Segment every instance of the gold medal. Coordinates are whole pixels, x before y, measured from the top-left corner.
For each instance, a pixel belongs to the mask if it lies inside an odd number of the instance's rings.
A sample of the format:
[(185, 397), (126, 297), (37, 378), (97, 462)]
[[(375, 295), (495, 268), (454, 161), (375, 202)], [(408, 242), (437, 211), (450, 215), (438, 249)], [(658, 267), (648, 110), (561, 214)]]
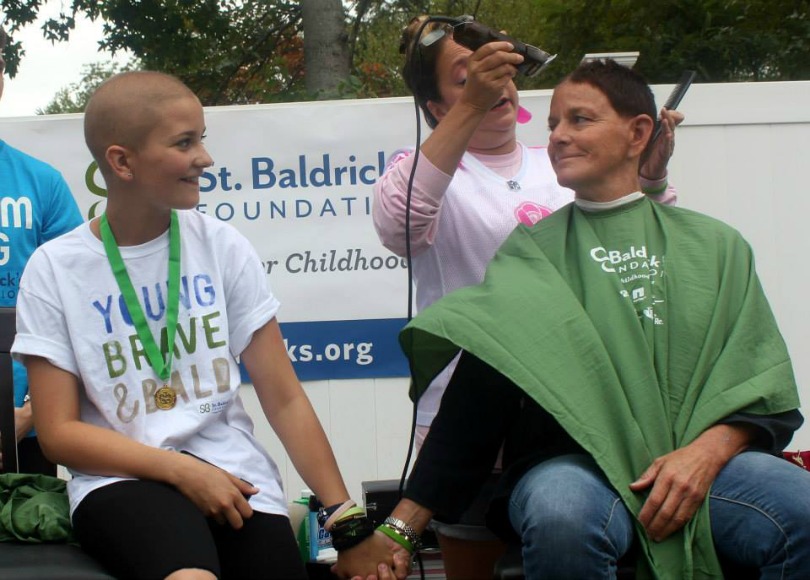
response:
[(170, 410), (175, 406), (177, 398), (176, 392), (167, 385), (165, 385), (155, 392), (154, 398), (157, 408), (164, 410)]

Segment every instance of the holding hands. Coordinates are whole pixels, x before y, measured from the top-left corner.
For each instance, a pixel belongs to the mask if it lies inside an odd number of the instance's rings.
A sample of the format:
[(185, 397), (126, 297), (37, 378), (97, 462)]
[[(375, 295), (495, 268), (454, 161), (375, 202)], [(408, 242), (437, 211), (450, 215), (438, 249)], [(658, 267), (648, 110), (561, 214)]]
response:
[(363, 580), (404, 580), (410, 572), (411, 554), (401, 546), (380, 532), (376, 530), (373, 535), (353, 548), (339, 552), (338, 561), (336, 565), (332, 567), (332, 572), (342, 579)]
[(411, 552), (419, 549), (421, 544), (420, 535), (424, 530), (434, 513), (409, 499), (403, 498), (394, 509), (391, 515), (370, 535), (361, 542), (339, 552), (338, 562), (332, 571), (341, 578), (356, 580), (404, 580), (410, 572)]

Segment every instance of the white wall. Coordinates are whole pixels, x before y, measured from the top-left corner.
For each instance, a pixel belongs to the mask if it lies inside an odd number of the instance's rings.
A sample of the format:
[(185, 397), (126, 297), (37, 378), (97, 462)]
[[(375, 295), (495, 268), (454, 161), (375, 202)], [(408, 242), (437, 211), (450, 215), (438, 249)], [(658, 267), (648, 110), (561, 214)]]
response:
[[(680, 204), (721, 219), (738, 228), (753, 245), (762, 281), (791, 352), (803, 401), (810, 401), (810, 341), (806, 327), (810, 324), (810, 274), (805, 263), (810, 246), (804, 235), (810, 227), (804, 223), (810, 212), (810, 187), (806, 176), (810, 160), (810, 82), (745, 84), (693, 85), (680, 107), (687, 117), (677, 132), (677, 149), (670, 165), (671, 178), (678, 188)], [(329, 437), (352, 496), (361, 500), (361, 481), (400, 478), (409, 437), (412, 408), (407, 397), (407, 379), (380, 379), (349, 381), (324, 381), (304, 384)], [(251, 386), (244, 386), (242, 396), (256, 419), (258, 436), (277, 459), (289, 497), (296, 497), (303, 484), (262, 417)], [(530, 144), (546, 143), (547, 135), (544, 129), (549, 97), (548, 91), (533, 91), (522, 95), (523, 102), (535, 116), (535, 120), (521, 129), (520, 138)], [(790, 448), (810, 448), (810, 425), (799, 430)], [(655, 87), (658, 102), (662, 104), (672, 86)], [(402, 110), (402, 99), (390, 99), (393, 109)]]

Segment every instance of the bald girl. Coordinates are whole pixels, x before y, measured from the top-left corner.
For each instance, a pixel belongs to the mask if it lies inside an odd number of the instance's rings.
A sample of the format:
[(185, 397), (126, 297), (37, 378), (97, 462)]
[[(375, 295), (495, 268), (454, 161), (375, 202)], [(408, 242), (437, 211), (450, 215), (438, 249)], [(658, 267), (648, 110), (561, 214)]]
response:
[(160, 120), (162, 106), (174, 99), (191, 99), (199, 103), (195, 94), (176, 77), (155, 71), (133, 71), (115, 75), (100, 85), (85, 107), (84, 130), (86, 143), (103, 174), (107, 175), (104, 160), (107, 148), (111, 145), (118, 145), (132, 149), (138, 148), (150, 132)]

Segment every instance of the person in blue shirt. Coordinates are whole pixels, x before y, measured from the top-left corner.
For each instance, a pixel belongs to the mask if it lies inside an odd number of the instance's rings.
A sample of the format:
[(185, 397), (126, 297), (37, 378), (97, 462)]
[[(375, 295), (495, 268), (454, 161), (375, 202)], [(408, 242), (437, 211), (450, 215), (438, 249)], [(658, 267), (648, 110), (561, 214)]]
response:
[[(18, 285), (24, 268), (30, 256), (38, 246), (80, 225), (83, 220), (77, 205), (62, 175), (51, 166), (16, 149), (0, 139), (0, 307), (16, 307)], [(24, 365), (14, 361), (15, 435), (18, 442), (18, 460), (20, 472), (56, 474), (56, 466), (47, 460), (41, 452), (34, 432), (31, 406), (28, 400), (28, 380)], [(5, 59), (1, 56), (8, 39), (6, 32), (0, 28), (0, 99), (4, 88)]]

